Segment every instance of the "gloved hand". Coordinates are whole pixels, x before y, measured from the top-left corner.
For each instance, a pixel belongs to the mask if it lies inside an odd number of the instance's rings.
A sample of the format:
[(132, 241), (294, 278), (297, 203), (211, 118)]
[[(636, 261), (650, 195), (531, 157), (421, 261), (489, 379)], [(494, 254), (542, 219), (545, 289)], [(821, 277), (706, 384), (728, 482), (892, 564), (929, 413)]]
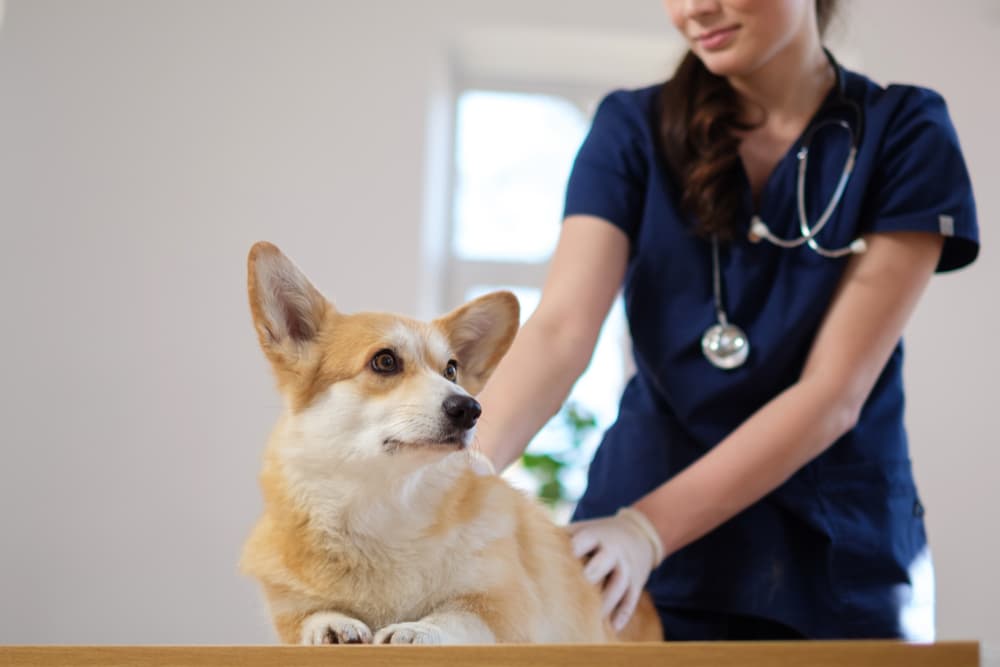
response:
[(571, 523), (566, 527), (570, 531), (574, 553), (578, 558), (587, 557), (583, 575), (593, 584), (602, 584), (602, 615), (611, 617), (613, 628), (619, 632), (632, 616), (645, 583), (650, 573), (664, 558), (664, 548), (658, 534), (646, 516), (634, 508), (624, 507), (614, 516)]

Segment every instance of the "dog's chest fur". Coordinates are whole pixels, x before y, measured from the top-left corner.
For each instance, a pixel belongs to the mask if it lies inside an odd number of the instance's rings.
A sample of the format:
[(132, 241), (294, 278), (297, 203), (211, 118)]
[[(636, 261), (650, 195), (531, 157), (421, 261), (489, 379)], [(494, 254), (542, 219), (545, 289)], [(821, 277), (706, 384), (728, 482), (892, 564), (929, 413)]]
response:
[(413, 470), (407, 462), (377, 470), (359, 469), (345, 463), (336, 471), (309, 468), (309, 474), (297, 474), (294, 463), (288, 466), (289, 488), (308, 513), (310, 531), (318, 546), (343, 565), (313, 593), (340, 607), (353, 610), (357, 617), (376, 627), (403, 619), (419, 619), (456, 594), (490, 589), (502, 568), (490, 567), (489, 544), (513, 535), (515, 528), (508, 512), (499, 507), (490, 513), (490, 505), (504, 502), (493, 489), (499, 490), (499, 480), (476, 479), (464, 452), (457, 452)]

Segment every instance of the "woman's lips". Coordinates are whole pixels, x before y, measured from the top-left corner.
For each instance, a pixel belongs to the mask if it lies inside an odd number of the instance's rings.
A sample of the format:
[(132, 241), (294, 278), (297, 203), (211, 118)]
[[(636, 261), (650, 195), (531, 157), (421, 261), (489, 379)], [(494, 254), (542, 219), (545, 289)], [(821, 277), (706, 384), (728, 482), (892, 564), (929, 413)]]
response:
[(696, 40), (701, 47), (709, 51), (717, 50), (723, 48), (729, 44), (734, 37), (739, 26), (732, 26), (730, 27), (710, 31), (696, 37)]

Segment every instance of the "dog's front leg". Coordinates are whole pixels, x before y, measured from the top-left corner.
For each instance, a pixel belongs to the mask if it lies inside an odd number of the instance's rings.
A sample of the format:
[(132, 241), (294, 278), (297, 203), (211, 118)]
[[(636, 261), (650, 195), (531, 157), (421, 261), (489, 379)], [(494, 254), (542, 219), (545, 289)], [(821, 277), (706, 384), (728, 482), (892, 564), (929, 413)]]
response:
[(452, 604), (443, 607), (418, 621), (397, 623), (384, 627), (375, 633), (373, 643), (378, 644), (491, 644), (497, 642), (494, 633), (481, 616), (464, 604)]
[(337, 612), (327, 611), (312, 613), (302, 621), (299, 636), (299, 643), (309, 645), (363, 643), (372, 643), (372, 632), (364, 622)]

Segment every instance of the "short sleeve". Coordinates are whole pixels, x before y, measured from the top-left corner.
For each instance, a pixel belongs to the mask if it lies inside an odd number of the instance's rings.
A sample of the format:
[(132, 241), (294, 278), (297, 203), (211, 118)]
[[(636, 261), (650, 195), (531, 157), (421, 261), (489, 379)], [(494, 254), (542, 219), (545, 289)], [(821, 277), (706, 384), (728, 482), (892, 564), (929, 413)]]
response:
[(979, 233), (971, 182), (955, 129), (952, 124), (943, 98), (935, 92), (922, 88), (906, 87), (904, 95), (887, 129), (870, 185), (868, 223), (865, 231), (927, 231), (939, 233), (946, 238), (936, 271), (943, 272), (960, 268), (974, 262), (979, 250)]
[(592, 215), (606, 220), (623, 230), (633, 244), (642, 214), (649, 170), (648, 153), (645, 149), (647, 132), (643, 126), (643, 115), (634, 102), (633, 93), (626, 91), (616, 91), (603, 99), (597, 109), (589, 132), (576, 156), (567, 186), (564, 215)]

